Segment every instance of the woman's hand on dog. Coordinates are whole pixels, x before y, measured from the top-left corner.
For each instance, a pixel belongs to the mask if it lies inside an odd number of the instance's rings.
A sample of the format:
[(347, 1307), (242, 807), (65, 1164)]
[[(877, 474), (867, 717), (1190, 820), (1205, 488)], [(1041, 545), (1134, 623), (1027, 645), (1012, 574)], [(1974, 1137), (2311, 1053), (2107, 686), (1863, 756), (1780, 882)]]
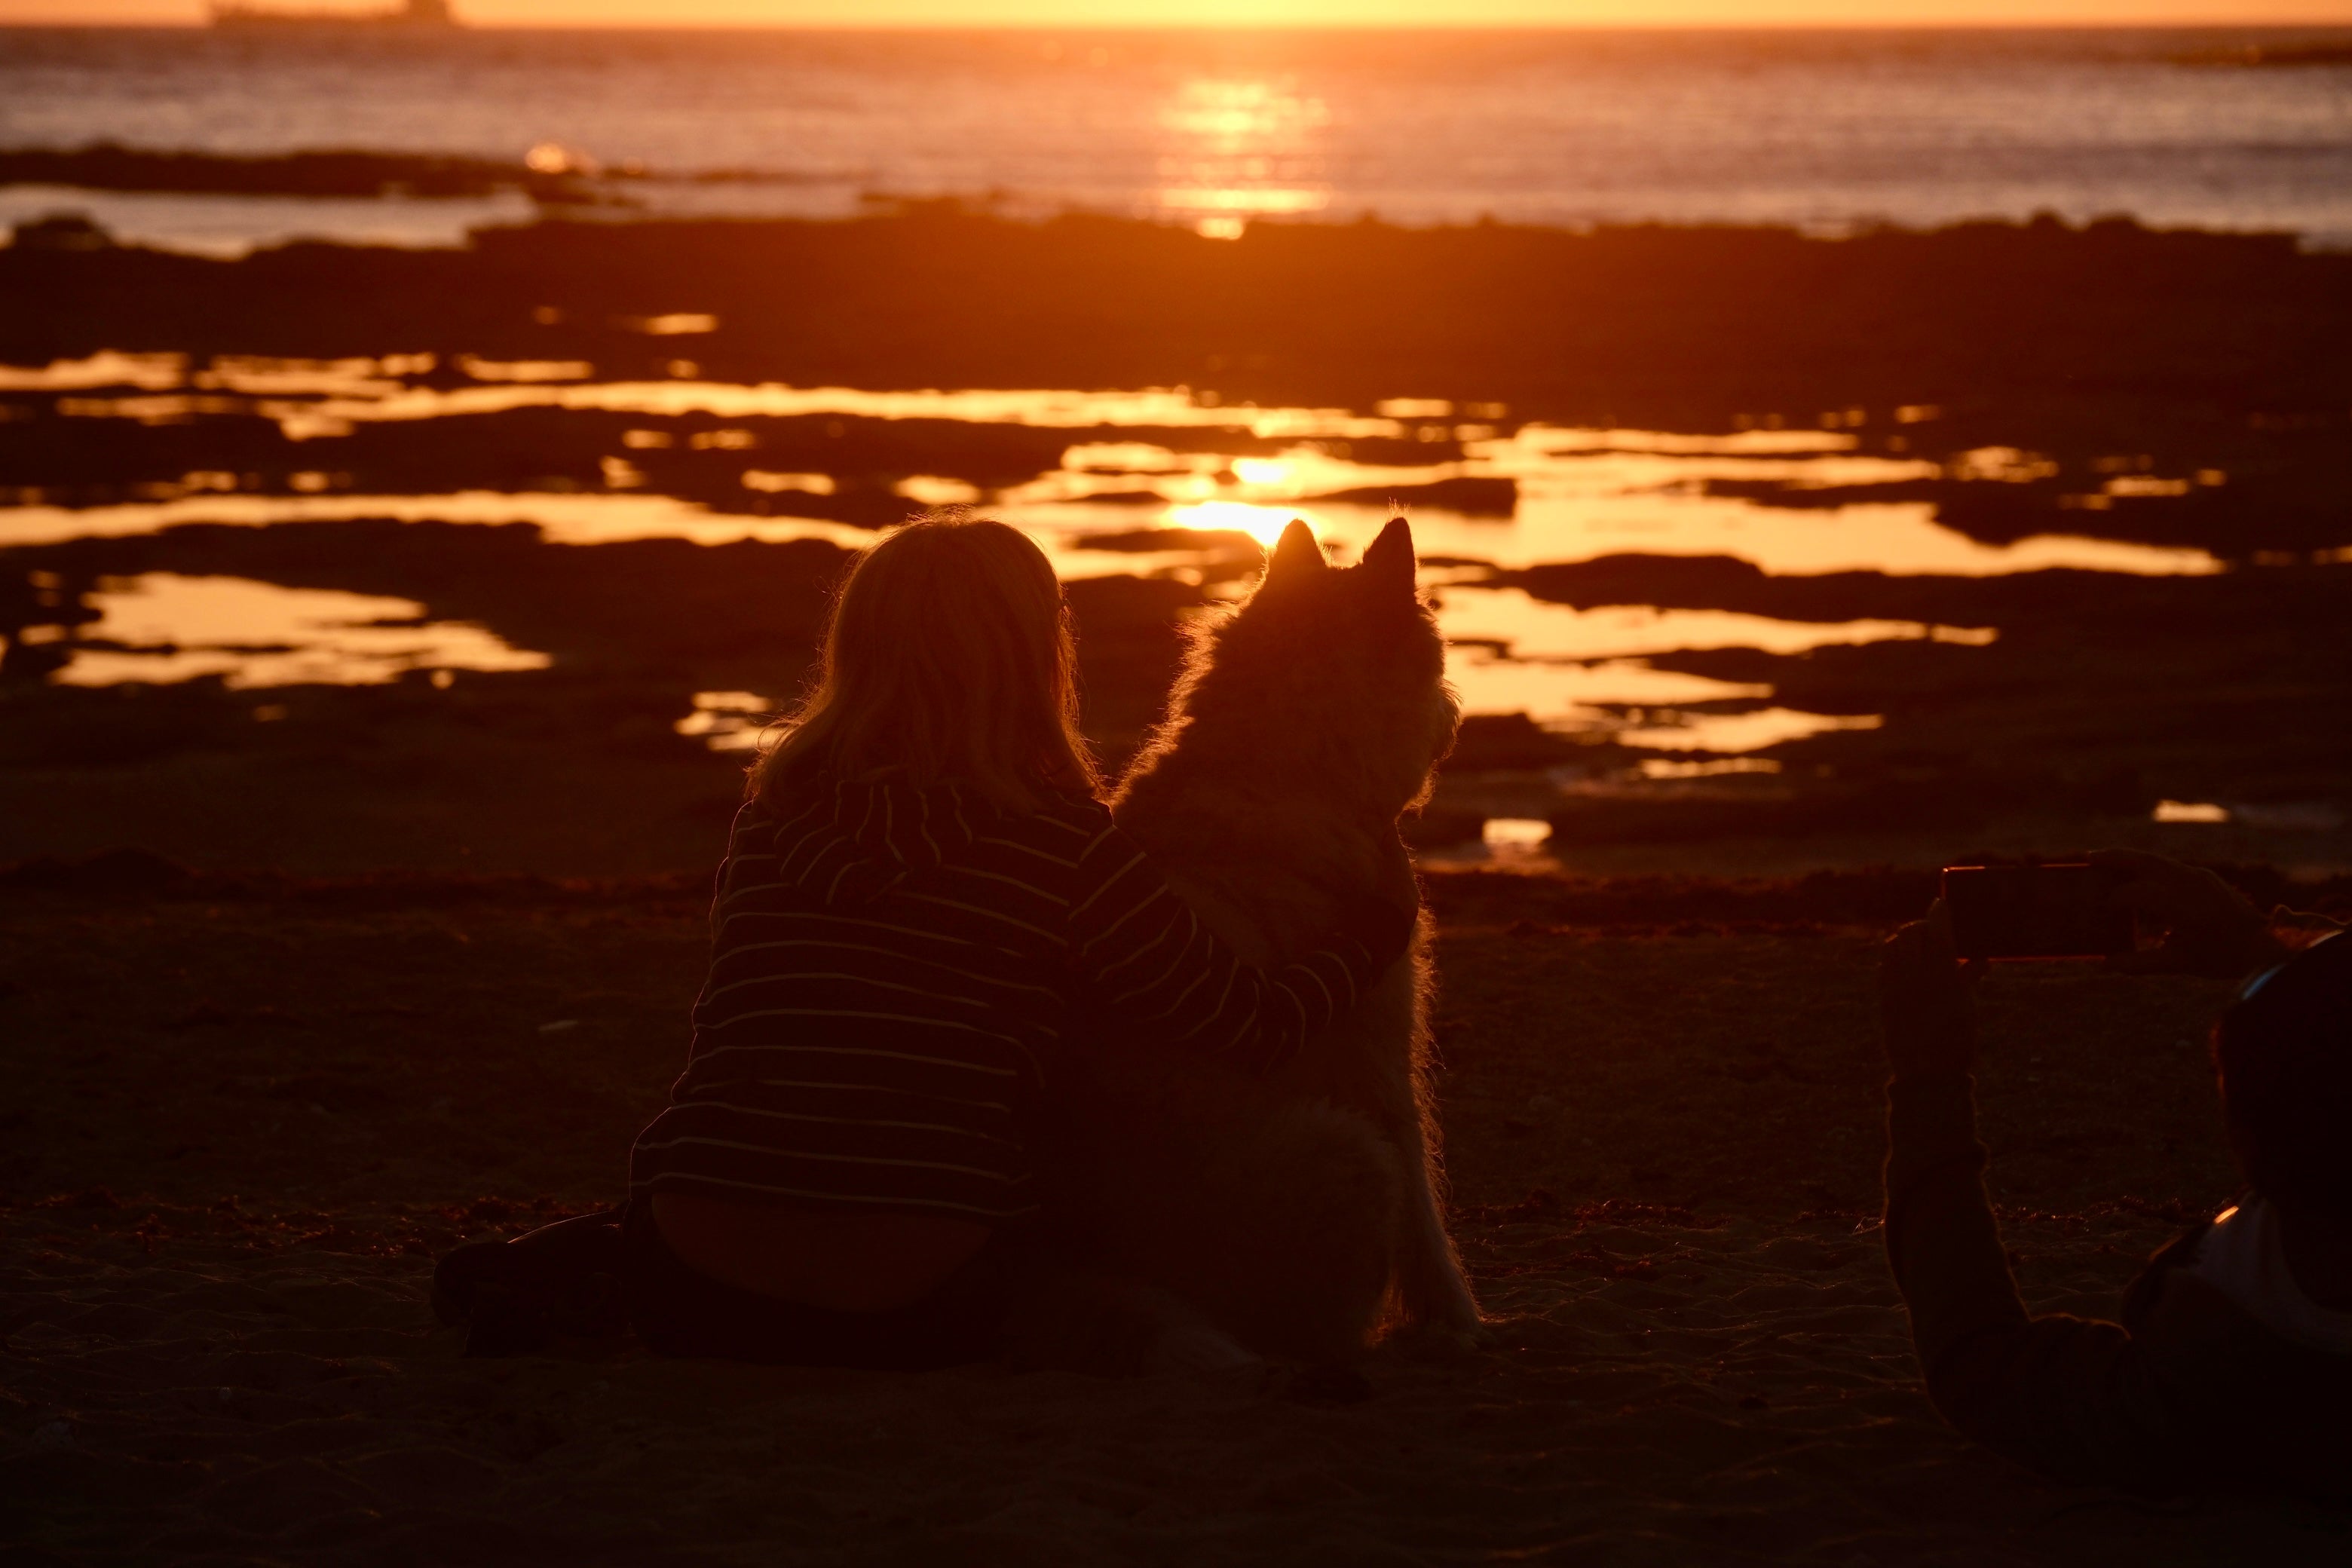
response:
[(1420, 906), (1417, 883), (1412, 885), (1413, 900), (1407, 906), (1388, 896), (1358, 896), (1344, 906), (1337, 933), (1341, 940), (1353, 940), (1368, 952), (1376, 968), (1383, 968), (1403, 956), (1410, 948), (1419, 922)]

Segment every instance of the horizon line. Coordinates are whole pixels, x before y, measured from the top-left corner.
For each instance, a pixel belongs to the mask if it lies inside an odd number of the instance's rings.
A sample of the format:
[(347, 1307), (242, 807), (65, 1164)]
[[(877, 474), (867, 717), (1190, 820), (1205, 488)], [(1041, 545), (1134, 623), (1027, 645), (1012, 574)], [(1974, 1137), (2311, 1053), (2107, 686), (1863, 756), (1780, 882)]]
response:
[[(1275, 23), (1092, 23), (1077, 26), (1021, 21), (990, 23), (803, 21), (789, 23), (676, 20), (658, 21), (457, 22), (448, 32), (491, 34), (578, 32), (634, 32), (1105, 35), (1337, 33), (1382, 34), (1513, 33), (1848, 33), (2077, 32), (2081, 33), (2297, 30), (2352, 31), (2352, 8), (2343, 17), (2325, 19), (2217, 17), (2208, 20), (1960, 20), (1904, 24), (1832, 20), (1736, 22), (1705, 21), (1636, 23), (1565, 20), (1549, 23), (1467, 21), (1440, 26), (1303, 21)], [(127, 30), (209, 32), (218, 30), (211, 21), (130, 18), (69, 21), (29, 17), (15, 20), (0, 13), (0, 29), (70, 31)]]

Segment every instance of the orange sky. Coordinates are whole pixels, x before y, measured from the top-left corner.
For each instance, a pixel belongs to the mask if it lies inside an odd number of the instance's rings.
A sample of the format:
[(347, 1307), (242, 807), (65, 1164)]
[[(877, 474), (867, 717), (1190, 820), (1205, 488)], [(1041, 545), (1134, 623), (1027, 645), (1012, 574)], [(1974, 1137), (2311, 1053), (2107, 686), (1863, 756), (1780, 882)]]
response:
[[(1424, 0), (456, 0), (461, 17), (483, 26), (1943, 26), (1975, 24), (2352, 24), (2352, 0), (1453, 0), (1446, 5)], [(172, 23), (204, 19), (205, 0), (0, 0), (0, 21)], [(290, 9), (377, 9), (396, 0), (263, 0)]]
[[(2351, 0), (455, 0), (462, 17), (481, 25), (668, 25), (861, 26), (1496, 26), (1841, 25), (2352, 23)], [(205, 0), (0, 0), (0, 22), (96, 23), (170, 23), (201, 21)], [(395, 0), (264, 0), (289, 7), (371, 9)]]

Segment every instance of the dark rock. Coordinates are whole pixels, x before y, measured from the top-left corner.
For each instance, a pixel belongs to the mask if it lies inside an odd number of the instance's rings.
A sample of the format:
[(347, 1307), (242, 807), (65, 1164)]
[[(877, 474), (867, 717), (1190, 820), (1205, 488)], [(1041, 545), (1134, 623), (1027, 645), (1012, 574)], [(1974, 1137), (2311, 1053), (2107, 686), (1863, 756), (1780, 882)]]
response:
[(116, 244), (110, 234), (84, 214), (77, 213), (59, 213), (16, 224), (12, 229), (12, 246), (20, 250), (76, 253), (102, 251), (112, 247)]
[(137, 847), (115, 847), (79, 857), (40, 856), (0, 867), (0, 889), (10, 889), (122, 896), (163, 892), (186, 885), (196, 875), (190, 868), (157, 852)]
[(1415, 503), (1475, 516), (1509, 517), (1517, 510), (1517, 480), (1508, 478), (1460, 476), (1428, 482), (1343, 489), (1315, 498), (1322, 500), (1390, 506), (1396, 510), (1409, 510)]

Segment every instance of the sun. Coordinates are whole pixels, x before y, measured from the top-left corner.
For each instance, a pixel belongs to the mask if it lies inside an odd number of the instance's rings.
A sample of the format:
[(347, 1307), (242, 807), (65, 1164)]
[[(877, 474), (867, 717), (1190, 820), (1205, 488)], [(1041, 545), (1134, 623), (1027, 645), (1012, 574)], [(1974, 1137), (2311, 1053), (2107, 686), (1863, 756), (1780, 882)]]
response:
[(1291, 521), (1302, 521), (1321, 540), (1324, 531), (1314, 519), (1301, 515), (1295, 508), (1217, 499), (1172, 507), (1166, 517), (1170, 527), (1204, 531), (1213, 530), (1245, 532), (1270, 550)]

